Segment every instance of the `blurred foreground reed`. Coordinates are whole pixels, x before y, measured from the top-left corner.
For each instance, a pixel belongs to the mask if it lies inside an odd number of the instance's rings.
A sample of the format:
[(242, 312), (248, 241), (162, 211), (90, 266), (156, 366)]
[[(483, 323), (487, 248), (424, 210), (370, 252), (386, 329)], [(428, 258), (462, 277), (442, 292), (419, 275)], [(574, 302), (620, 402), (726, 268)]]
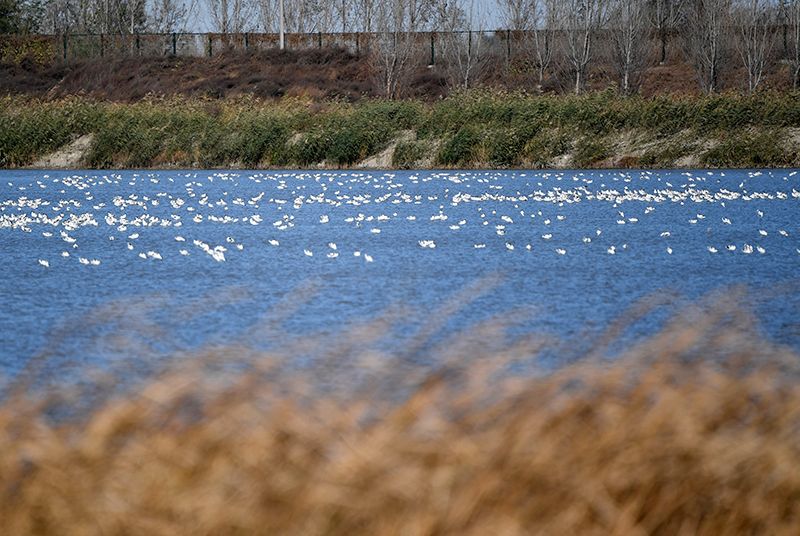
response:
[[(536, 356), (560, 344), (550, 336), (534, 335), (508, 340), (500, 319), (492, 319), (435, 345), (424, 342), (435, 328), (428, 326), (392, 350), (375, 344), (395, 320), (393, 312), (324, 341), (311, 337), (266, 349), (242, 344), (226, 344), (182, 354), (156, 376), (106, 397), (86, 395), (114, 382), (95, 370), (82, 385), (43, 395), (25, 374), (7, 386), (0, 411), (0, 533), (7, 535), (59, 535), (396, 534), (401, 535), (472, 534), (723, 535), (800, 533), (800, 362), (795, 352), (765, 340), (743, 301), (746, 290), (717, 291), (695, 303), (675, 305), (676, 313), (660, 331), (608, 360), (604, 354), (625, 323), (612, 325), (579, 360), (550, 371), (537, 369)], [(93, 408), (79, 416), (53, 417), (53, 408), (89, 396)], [(657, 295), (630, 309), (632, 319), (666, 302)], [(461, 305), (456, 298), (437, 313), (452, 313)], [(298, 366), (296, 357), (314, 355), (314, 359)], [(420, 352), (436, 356), (421, 365)]]

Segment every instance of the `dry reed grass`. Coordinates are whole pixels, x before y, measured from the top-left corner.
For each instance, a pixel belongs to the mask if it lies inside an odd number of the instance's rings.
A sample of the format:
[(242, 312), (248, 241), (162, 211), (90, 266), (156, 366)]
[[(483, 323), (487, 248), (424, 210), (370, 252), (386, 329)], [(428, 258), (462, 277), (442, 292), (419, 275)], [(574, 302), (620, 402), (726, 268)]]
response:
[[(583, 359), (548, 372), (536, 368), (537, 356), (565, 343), (541, 334), (509, 340), (504, 330), (508, 318), (494, 318), (439, 343), (431, 338), (451, 315), (495, 282), (485, 279), (441, 306), (417, 331), (397, 345), (377, 345), (405, 315), (397, 310), (332, 337), (302, 337), (286, 342), (278, 320), (307, 298), (308, 288), (281, 303), (248, 337), (276, 341), (266, 351), (261, 344), (228, 344), (176, 356), (177, 365), (115, 397), (95, 399), (92, 410), (79, 418), (51, 419), (53, 400), (31, 386), (32, 370), (8, 386), (0, 411), (0, 533), (7, 535), (89, 535), (366, 534), (429, 535), (462, 534), (690, 535), (799, 534), (800, 526), (800, 397), (797, 354), (764, 339), (746, 306), (744, 289), (716, 292), (691, 305), (658, 293), (639, 303), (592, 344)], [(603, 356), (628, 323), (665, 304), (677, 310), (660, 332), (629, 347), (611, 361)], [(109, 378), (87, 375), (96, 388)], [(79, 400), (87, 391), (71, 389)]]

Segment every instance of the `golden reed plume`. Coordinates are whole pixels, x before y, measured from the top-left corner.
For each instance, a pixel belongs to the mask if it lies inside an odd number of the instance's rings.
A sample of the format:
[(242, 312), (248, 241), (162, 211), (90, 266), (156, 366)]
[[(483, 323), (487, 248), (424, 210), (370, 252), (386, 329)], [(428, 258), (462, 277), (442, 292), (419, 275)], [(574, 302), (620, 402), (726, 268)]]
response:
[[(800, 535), (800, 368), (797, 353), (766, 340), (746, 305), (749, 292), (742, 288), (717, 291), (691, 303), (660, 292), (641, 301), (600, 336), (587, 332), (565, 342), (553, 334), (510, 337), (506, 328), (525, 311), (494, 318), (447, 336), (437, 334), (450, 316), (498, 281), (492, 275), (471, 285), (418, 324), (415, 332), (400, 338), (394, 326), (409, 319), (402, 307), (333, 335), (289, 335), (279, 322), (314, 294), (313, 280), (289, 295), (237, 342), (210, 343), (199, 349), (178, 351), (152, 342), (162, 335), (146, 312), (165, 306), (156, 297), (107, 305), (93, 320), (116, 323), (112, 334), (98, 335), (90, 317), (83, 320), (92, 340), (137, 358), (116, 369), (75, 371), (76, 380), (50, 382), (45, 378), (55, 346), (50, 346), (5, 388), (0, 413), (0, 532), (4, 535), (343, 535)], [(611, 348), (632, 322), (664, 306), (672, 309), (672, 317), (656, 334), (632, 342), (609, 358)], [(146, 349), (162, 357), (134, 382), (133, 362), (141, 363)], [(242, 289), (219, 294), (217, 303), (239, 300)], [(179, 307), (187, 315), (197, 314), (200, 302)]]

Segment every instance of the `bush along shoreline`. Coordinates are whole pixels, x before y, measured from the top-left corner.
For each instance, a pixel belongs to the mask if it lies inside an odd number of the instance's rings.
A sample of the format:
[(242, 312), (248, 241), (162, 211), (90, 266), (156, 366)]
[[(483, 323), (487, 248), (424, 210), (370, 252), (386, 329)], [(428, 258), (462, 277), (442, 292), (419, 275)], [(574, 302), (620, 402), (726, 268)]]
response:
[(186, 169), (191, 168), (270, 169), (320, 168), (471, 169), (716, 168), (767, 168), (800, 167), (800, 93), (763, 93), (746, 96), (734, 93), (693, 96), (620, 96), (612, 89), (580, 96), (542, 96), (480, 88), (454, 94), (433, 103), (366, 99), (352, 104), (337, 100), (317, 101), (300, 96), (267, 101), (249, 97), (225, 100), (179, 97), (162, 98), (151, 96), (133, 104), (100, 102), (76, 96), (55, 101), (12, 95), (0, 98), (0, 168), (124, 169)]

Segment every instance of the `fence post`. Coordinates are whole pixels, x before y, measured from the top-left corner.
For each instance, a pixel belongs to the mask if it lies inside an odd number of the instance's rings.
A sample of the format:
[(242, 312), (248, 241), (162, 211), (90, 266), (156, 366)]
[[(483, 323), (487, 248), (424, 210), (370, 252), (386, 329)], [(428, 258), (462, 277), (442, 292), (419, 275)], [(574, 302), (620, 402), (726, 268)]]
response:
[(247, 50), (249, 47), (249, 33), (246, 32), (244, 35), (245, 41), (245, 49)]
[(212, 39), (211, 34), (208, 34), (208, 57), (212, 57)]
[(432, 66), (435, 64), (435, 57), (434, 38), (434, 34), (432, 31), (430, 34), (430, 61), (429, 65)]
[(510, 29), (506, 30), (507, 52), (507, 70), (511, 62), (510, 61), (511, 50), (510, 37), (511, 33)]
[(176, 33), (173, 33), (172, 36), (172, 45), (173, 55), (176, 55), (177, 44), (176, 41)]
[(66, 60), (67, 58), (67, 35), (65, 34), (63, 34), (63, 59)]
[(322, 48), (322, 31), (318, 32), (318, 48)]
[(139, 34), (136, 34), (136, 43), (137, 55), (140, 55), (140, 38)]
[(101, 33), (100, 36), (100, 55), (102, 59), (104, 56), (104, 34)]

